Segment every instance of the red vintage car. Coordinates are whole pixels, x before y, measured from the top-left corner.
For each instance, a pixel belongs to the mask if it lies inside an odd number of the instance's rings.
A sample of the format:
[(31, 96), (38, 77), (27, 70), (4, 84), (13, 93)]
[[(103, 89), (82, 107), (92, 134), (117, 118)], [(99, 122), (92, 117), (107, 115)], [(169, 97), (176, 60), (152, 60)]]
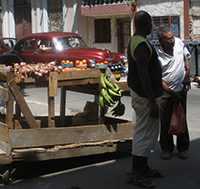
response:
[(50, 33), (38, 33), (32, 34), (22, 37), (14, 47), (13, 49), (9, 51), (4, 53), (0, 58), (1, 63), (8, 65), (12, 65), (14, 63), (18, 63), (22, 61), (28, 63), (28, 64), (33, 63), (44, 63), (48, 62), (55, 61), (57, 65), (60, 65), (63, 60), (68, 60), (73, 62), (74, 64), (76, 60), (80, 60), (87, 59), (87, 67), (92, 68), (98, 64), (102, 62), (107, 61), (109, 67), (113, 73), (115, 73), (116, 77), (119, 77), (119, 74), (122, 74), (126, 72), (125, 65), (127, 61), (127, 57), (123, 54), (110, 52), (109, 50), (106, 50), (94, 48), (89, 48), (84, 41), (81, 36), (75, 33), (65, 32), (52, 32)]
[(0, 37), (0, 55), (7, 51), (11, 50), (17, 42), (19, 40), (15, 38)]

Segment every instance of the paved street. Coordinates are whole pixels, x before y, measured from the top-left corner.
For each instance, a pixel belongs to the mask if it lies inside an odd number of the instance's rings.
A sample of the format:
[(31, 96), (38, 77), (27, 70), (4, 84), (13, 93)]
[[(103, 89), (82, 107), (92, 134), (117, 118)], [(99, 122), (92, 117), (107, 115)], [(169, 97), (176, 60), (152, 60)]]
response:
[[(102, 155), (67, 159), (44, 162), (24, 163), (17, 163), (16, 180), (12, 185), (6, 186), (0, 183), (0, 188), (9, 188), (24, 189), (28, 188), (33, 189), (112, 189), (126, 189), (139, 188), (126, 183), (126, 173), (130, 171), (131, 167), (131, 157), (130, 153), (115, 153), (113, 154), (106, 154)], [(149, 160), (149, 165), (153, 168), (159, 169), (165, 173), (166, 177), (159, 179), (152, 179), (156, 184), (158, 189), (175, 189), (179, 188), (184, 189), (195, 189), (200, 188), (200, 160), (199, 156), (200, 146), (199, 110), (200, 104), (200, 88), (196, 83), (192, 83), (192, 87), (188, 94), (188, 111), (187, 116), (190, 134), (191, 142), (189, 153), (190, 157), (188, 160), (183, 160), (179, 158), (176, 148), (170, 160), (161, 160), (161, 152), (158, 142), (155, 150), (151, 154)], [(39, 91), (32, 89), (24, 90), (24, 95), (34, 115), (44, 115), (47, 111), (46, 104), (47, 100), (44, 95), (47, 89), (39, 89)], [(94, 98), (92, 95), (87, 95), (71, 92), (67, 92), (67, 113), (70, 114), (81, 112), (87, 100), (92, 102)], [(130, 106), (130, 97), (123, 97), (122, 100), (126, 106), (126, 114), (122, 117), (131, 121), (133, 112)], [(59, 112), (59, 98), (56, 98), (56, 112)]]

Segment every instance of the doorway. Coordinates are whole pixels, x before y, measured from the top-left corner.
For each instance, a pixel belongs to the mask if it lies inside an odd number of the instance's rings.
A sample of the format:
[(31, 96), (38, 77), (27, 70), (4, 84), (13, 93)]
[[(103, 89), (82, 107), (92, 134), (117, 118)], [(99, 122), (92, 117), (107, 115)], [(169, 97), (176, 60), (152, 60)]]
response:
[(31, 20), (31, 0), (15, 0), (14, 3), (15, 21), (15, 26), (16, 38), (19, 39), (23, 36), (27, 35), (32, 33)]
[(126, 18), (122, 19), (118, 19), (117, 22), (117, 27), (118, 43), (118, 52), (122, 53), (126, 55), (127, 53), (127, 49), (129, 40), (131, 36), (131, 22), (130, 18)]

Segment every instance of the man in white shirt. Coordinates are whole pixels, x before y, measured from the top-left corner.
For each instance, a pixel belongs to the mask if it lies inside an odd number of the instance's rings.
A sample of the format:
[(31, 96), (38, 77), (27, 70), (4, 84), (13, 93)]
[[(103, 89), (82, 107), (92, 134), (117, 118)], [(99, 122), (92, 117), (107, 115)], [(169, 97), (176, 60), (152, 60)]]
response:
[(158, 34), (159, 41), (160, 45), (157, 51), (159, 59), (161, 64), (162, 72), (162, 78), (164, 94), (162, 97), (162, 101), (160, 111), (161, 122), (160, 145), (163, 152), (162, 157), (164, 159), (169, 159), (174, 149), (173, 135), (168, 134), (173, 107), (175, 103), (181, 102), (185, 113), (185, 117), (186, 129), (185, 133), (177, 136), (177, 149), (179, 152), (179, 157), (183, 159), (188, 159), (189, 137), (186, 118), (186, 108), (187, 92), (190, 87), (190, 78), (189, 74), (190, 70), (190, 64), (189, 59), (191, 55), (187, 49), (182, 41), (178, 38), (174, 36), (172, 32), (168, 27), (164, 26), (159, 29)]

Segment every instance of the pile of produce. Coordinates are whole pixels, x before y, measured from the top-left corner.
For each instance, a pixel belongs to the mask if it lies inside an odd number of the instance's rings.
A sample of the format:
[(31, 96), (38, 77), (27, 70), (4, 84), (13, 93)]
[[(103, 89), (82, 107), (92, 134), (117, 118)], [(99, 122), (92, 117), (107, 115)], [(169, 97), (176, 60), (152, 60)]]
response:
[(17, 63), (14, 64), (14, 69), (15, 73), (19, 74), (20, 76), (20, 82), (22, 82), (25, 78), (25, 74), (27, 74), (29, 76), (33, 75), (36, 76), (40, 77), (44, 76), (42, 75), (47, 76), (48, 73), (52, 71), (56, 71), (58, 72), (62, 71), (63, 66), (56, 66), (55, 62), (53, 61), (49, 63), (27, 64), (25, 62)]
[(73, 71), (79, 70), (83, 70), (84, 69), (74, 68), (76, 67), (70, 68), (64, 68), (60, 65), (56, 66), (56, 64), (53, 60), (52, 62), (47, 63), (29, 64), (24, 63), (26, 62), (16, 63), (14, 65), (14, 69), (15, 73), (19, 74), (20, 76), (19, 82), (23, 82), (25, 78), (25, 75), (29, 76), (38, 77), (43, 77), (41, 76), (47, 77), (49, 72), (53, 72), (52, 71), (56, 72)]
[[(125, 106), (121, 101), (122, 94), (123, 90), (114, 82), (110, 81), (110, 75), (108, 74), (102, 74), (100, 77), (100, 82), (102, 86), (101, 92), (101, 96), (99, 100), (99, 101), (101, 108), (104, 108), (105, 106), (110, 107), (114, 107), (111, 111), (113, 112), (112, 115), (115, 116), (115, 117), (124, 115), (125, 111)], [(113, 106), (116, 104), (117, 104), (115, 107)]]

